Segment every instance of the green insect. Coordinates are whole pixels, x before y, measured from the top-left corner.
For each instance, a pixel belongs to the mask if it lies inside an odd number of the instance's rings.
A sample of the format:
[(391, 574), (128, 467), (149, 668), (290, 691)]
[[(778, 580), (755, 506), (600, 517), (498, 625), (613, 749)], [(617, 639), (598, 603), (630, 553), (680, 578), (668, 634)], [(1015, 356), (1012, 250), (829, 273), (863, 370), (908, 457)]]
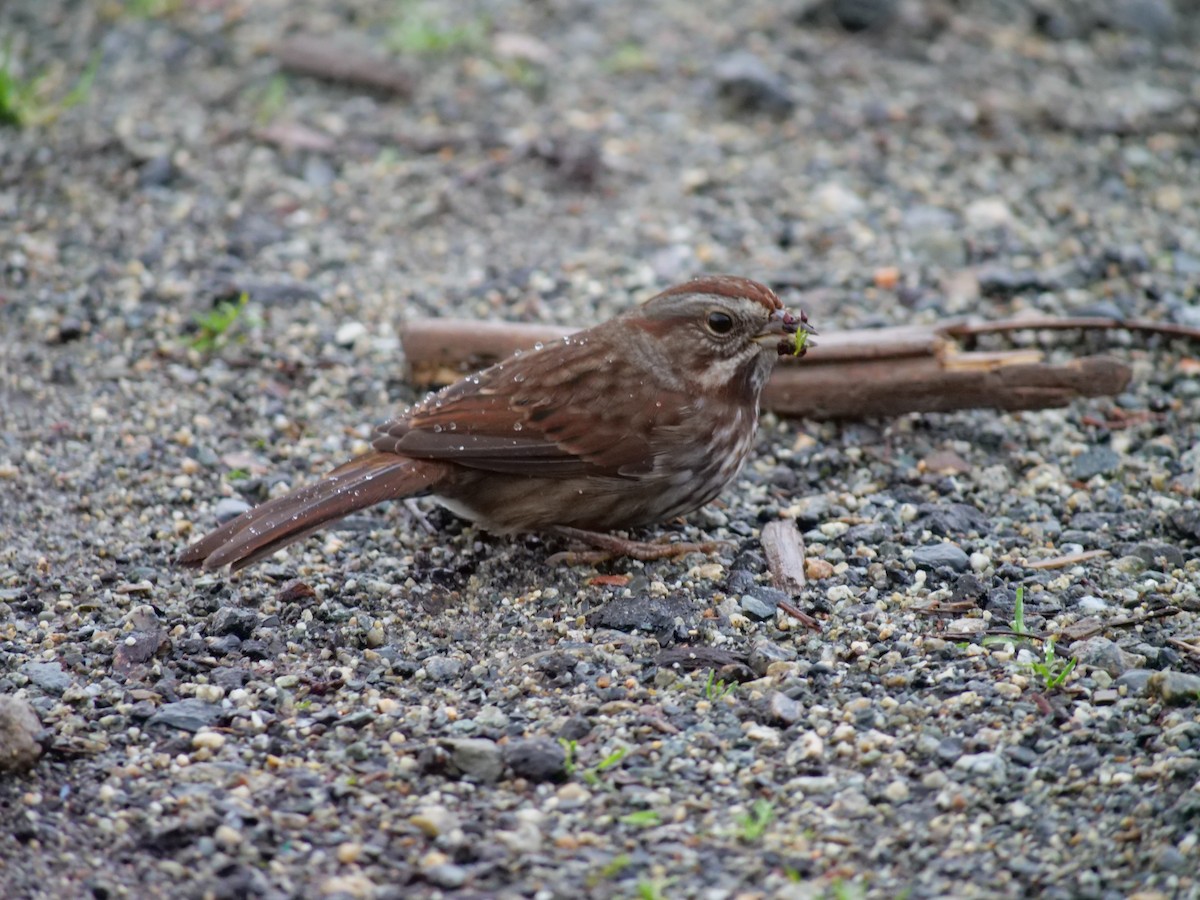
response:
[(791, 355), (798, 357), (805, 355), (807, 348), (809, 332), (802, 329), (797, 331), (794, 337), (794, 348)]

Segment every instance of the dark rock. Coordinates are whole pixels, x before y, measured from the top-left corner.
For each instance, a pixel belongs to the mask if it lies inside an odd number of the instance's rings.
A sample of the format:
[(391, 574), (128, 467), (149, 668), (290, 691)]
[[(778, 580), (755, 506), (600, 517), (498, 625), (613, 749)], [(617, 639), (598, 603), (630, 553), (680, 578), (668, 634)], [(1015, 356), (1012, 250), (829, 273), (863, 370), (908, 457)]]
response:
[(237, 257), (250, 258), (266, 247), (286, 240), (288, 235), (285, 229), (266, 216), (257, 214), (248, 214), (230, 224), (226, 239), (228, 243), (228, 252)]
[(464, 668), (463, 662), (454, 658), (443, 656), (430, 656), (423, 661), (423, 666), (428, 677), (434, 681), (444, 682), (451, 681), (458, 677)]
[(767, 714), (769, 719), (780, 722), (786, 725), (792, 725), (802, 717), (804, 708), (800, 702), (779, 691), (773, 691), (768, 698), (767, 707)]
[(1200, 705), (1200, 675), (1173, 671), (1155, 672), (1148, 681), (1148, 689), (1154, 695), (1159, 697), (1166, 705)]
[(64, 671), (62, 665), (57, 662), (31, 662), (22, 665), (19, 671), (30, 679), (32, 683), (47, 693), (61, 695), (73, 682), (72, 677)]
[(1110, 265), (1114, 265), (1124, 274), (1134, 274), (1151, 270), (1151, 261), (1143, 248), (1136, 244), (1128, 244), (1105, 249), (1104, 261)]
[(1007, 745), (1003, 750), (1005, 757), (1023, 767), (1031, 767), (1036, 764), (1039, 758), (1037, 752), (1026, 746), (1019, 744)]
[(559, 732), (559, 736), (564, 740), (573, 741), (583, 740), (592, 730), (592, 726), (589, 720), (582, 716), (576, 715), (570, 717), (564, 722), (562, 727)]
[(252, 610), (236, 607), (221, 607), (212, 617), (209, 624), (209, 633), (213, 635), (233, 635), (242, 640), (250, 638), (255, 630), (259, 620), (258, 614)]
[(1034, 270), (1020, 271), (1000, 266), (986, 266), (978, 272), (978, 281), (981, 294), (985, 297), (996, 299), (1007, 299), (1022, 293), (1048, 290), (1054, 287), (1040, 272)]
[(1125, 554), (1136, 556), (1142, 559), (1149, 568), (1161, 571), (1169, 571), (1173, 569), (1182, 569), (1186, 563), (1183, 553), (1179, 548), (1169, 544), (1148, 542), (1138, 544), (1127, 550)]
[(186, 699), (163, 705), (147, 722), (147, 726), (159, 725), (181, 729), (190, 732), (196, 732), (219, 721), (225, 714), (221, 707), (193, 698)]
[(794, 108), (794, 101), (778, 75), (772, 71), (756, 56), (745, 51), (738, 51), (719, 61), (714, 70), (718, 95), (739, 111), (763, 112), (775, 115), (786, 115)]
[(624, 632), (645, 631), (656, 635), (662, 643), (673, 643), (678, 619), (686, 626), (697, 618), (696, 608), (687, 600), (680, 597), (652, 597), (638, 596), (617, 598), (608, 602), (601, 608), (587, 615), (587, 624), (594, 628), (608, 628)]
[(924, 504), (918, 507), (919, 516), (914, 524), (942, 537), (955, 537), (964, 536), (974, 532), (980, 534), (986, 533), (989, 525), (987, 517), (973, 506), (959, 503), (947, 504)]
[(1097, 447), (1088, 450), (1076, 457), (1072, 462), (1072, 476), (1079, 480), (1086, 481), (1097, 475), (1114, 473), (1119, 470), (1121, 463), (1121, 456), (1111, 449), (1106, 447)]
[(800, 17), (800, 24), (835, 25), (851, 33), (882, 30), (897, 19), (900, 8), (900, 0), (822, 0), (804, 9)]
[(954, 763), (963, 755), (964, 749), (964, 744), (961, 738), (954, 737), (950, 737), (942, 740), (938, 743), (935, 754), (940, 761), (947, 763)]
[(1139, 35), (1160, 41), (1170, 40), (1178, 31), (1180, 22), (1176, 13), (1169, 0), (1114, 0), (1106, 4), (1100, 4), (1099, 23), (1113, 30)]
[(556, 741), (543, 737), (537, 737), (512, 741), (504, 749), (504, 761), (515, 775), (536, 783), (547, 782), (561, 782), (567, 778), (565, 749)]
[(752, 645), (749, 653), (748, 664), (755, 674), (759, 676), (765, 675), (768, 667), (773, 662), (797, 660), (796, 650), (782, 646), (766, 639), (758, 639)]
[(1196, 541), (1200, 541), (1200, 509), (1181, 509), (1174, 512), (1166, 519), (1177, 532)]
[(137, 181), (138, 187), (142, 189), (165, 186), (175, 179), (178, 172), (173, 162), (170, 154), (164, 153), (151, 158), (142, 165), (138, 171)]
[(424, 878), (433, 885), (448, 890), (456, 890), (466, 883), (468, 876), (467, 870), (462, 866), (452, 863), (439, 863), (423, 871)]
[(1151, 670), (1134, 668), (1127, 670), (1117, 677), (1114, 682), (1117, 687), (1125, 687), (1129, 696), (1144, 696), (1148, 693), (1150, 679), (1154, 676), (1155, 672)]
[[(987, 595), (987, 585), (976, 575), (972, 573), (965, 573), (956, 580), (953, 590), (952, 602), (959, 603), (968, 601), (977, 603)], [(986, 607), (986, 602), (978, 605)]]
[[(65, 344), (78, 340), (85, 333), (85, 324), (79, 319), (72, 316), (66, 316), (59, 323), (54, 336), (54, 343)], [(70, 373), (68, 377), (67, 384), (75, 383), (74, 374)]]
[(127, 633), (115, 647), (113, 657), (113, 668), (115, 672), (128, 673), (135, 666), (149, 662), (160, 650), (169, 644), (166, 628), (155, 628), (150, 630), (138, 630)]
[[(751, 618), (759, 620), (768, 620), (774, 618), (778, 604), (778, 599), (763, 595), (761, 589), (753, 593), (743, 595), (740, 600), (740, 605), (743, 612)], [(765, 591), (772, 591), (768, 587)]]
[(944, 566), (956, 571), (965, 571), (969, 566), (969, 555), (955, 544), (941, 543), (923, 546), (914, 549), (912, 559), (918, 567), (930, 570), (934, 570)]
[(722, 649), (703, 646), (682, 646), (662, 651), (655, 660), (659, 668), (688, 672), (706, 668), (714, 670), (722, 680), (748, 681), (755, 676), (755, 672), (748, 666), (746, 657)]
[(358, 730), (363, 728), (375, 721), (378, 717), (375, 713), (369, 710), (358, 710), (336, 719), (334, 723), (336, 725)]
[(228, 691), (243, 687), (249, 679), (251, 673), (245, 669), (227, 666), (221, 666), (214, 669), (209, 676), (212, 683)]
[(1143, 658), (1124, 652), (1115, 642), (1101, 636), (1097, 636), (1070, 645), (1069, 652), (1083, 665), (1103, 670), (1116, 679), (1127, 671), (1145, 662)]
[(854, 545), (863, 544), (874, 547), (886, 540), (888, 536), (888, 531), (884, 525), (878, 522), (872, 522), (864, 524), (853, 526), (848, 530), (845, 537), (846, 543)]

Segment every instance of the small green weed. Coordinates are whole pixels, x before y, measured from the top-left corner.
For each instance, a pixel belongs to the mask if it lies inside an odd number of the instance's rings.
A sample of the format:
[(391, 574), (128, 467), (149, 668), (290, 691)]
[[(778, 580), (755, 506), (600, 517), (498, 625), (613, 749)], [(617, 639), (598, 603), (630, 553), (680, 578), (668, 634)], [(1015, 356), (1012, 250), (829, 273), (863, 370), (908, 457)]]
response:
[(745, 843), (754, 843), (761, 839), (774, 817), (774, 808), (772, 803), (759, 797), (752, 805), (750, 811), (737, 817), (736, 821), (739, 827), (738, 837)]
[(1076, 666), (1077, 660), (1073, 657), (1066, 659), (1056, 656), (1054, 648), (1055, 644), (1054, 638), (1048, 638), (1044, 645), (1043, 660), (1027, 663), (1030, 669), (1041, 678), (1046, 689), (1054, 689), (1059, 687), (1064, 683)]
[(577, 741), (572, 739), (559, 738), (558, 742), (563, 749), (565, 754), (564, 765), (564, 770), (569, 777), (575, 773), (576, 765), (576, 761)]
[(133, 17), (147, 19), (157, 18), (169, 15), (179, 10), (181, 6), (181, 0), (124, 0), (123, 6), (127, 14)]
[(837, 877), (831, 884), (827, 895), (833, 900), (863, 900), (866, 896), (866, 889), (864, 884), (860, 882), (848, 881)]
[(628, 42), (618, 46), (601, 64), (604, 69), (615, 74), (649, 73), (655, 70), (656, 66), (653, 58), (642, 45), (636, 43)]
[(652, 881), (643, 879), (638, 881), (636, 889), (639, 900), (665, 900), (665, 889), (668, 882), (656, 880)]
[(461, 24), (447, 24), (441, 15), (434, 13), (422, 3), (411, 0), (404, 0), (399, 5), (399, 12), (391, 27), (386, 41), (390, 49), (398, 53), (428, 56), (482, 48), (486, 40), (489, 23), (482, 17), (469, 20)]
[(288, 80), (283, 74), (275, 74), (262, 89), (255, 112), (255, 120), (261, 126), (265, 126), (276, 118), (286, 105), (288, 89)]
[[(1043, 659), (1023, 664), (1040, 677), (1046, 690), (1051, 690), (1062, 686), (1076, 666), (1077, 660), (1073, 658), (1064, 659), (1055, 654), (1055, 639), (1051, 637), (1043, 641)], [(1041, 639), (1031, 633), (1026, 626), (1023, 595), (1023, 586), (1018, 586), (1015, 597), (1013, 618), (1010, 624), (1013, 635), (990, 635), (983, 638), (982, 643), (985, 646), (1000, 644), (1018, 644)]]
[(0, 124), (19, 128), (49, 124), (65, 111), (83, 102), (89, 94), (99, 63), (99, 54), (94, 55), (87, 68), (70, 90), (59, 101), (49, 101), (46, 97), (46, 73), (24, 78), (17, 74), (17, 65), (9, 39), (0, 58)]
[(1027, 629), (1024, 616), (1023, 585), (1017, 588), (1015, 597), (1013, 618), (1010, 624), (1012, 630), (1015, 634), (1011, 636), (1007, 635), (990, 635), (983, 638), (982, 645), (987, 646), (1025, 640), (1031, 637)]
[[(628, 748), (621, 747), (611, 753), (595, 766), (585, 769), (580, 772), (582, 778), (589, 786), (596, 786), (602, 784), (602, 773), (618, 764), (628, 754)], [(565, 751), (564, 770), (569, 776), (573, 776), (579, 769), (577, 761), (577, 741), (560, 738), (559, 743)]]
[(628, 748), (621, 747), (611, 753), (595, 766), (583, 771), (582, 776), (585, 782), (591, 786), (599, 786), (602, 782), (601, 773), (619, 764), (628, 752)]
[(710, 701), (715, 701), (733, 692), (737, 687), (737, 682), (731, 682), (727, 683), (722, 680), (716, 679), (716, 675), (715, 670), (710, 669), (705, 686), (705, 698)]
[(656, 810), (646, 809), (624, 815), (620, 817), (619, 821), (624, 824), (642, 828), (655, 826), (661, 823), (661, 816)]
[[(191, 342), (191, 346), (198, 351), (207, 353), (217, 349), (228, 342), (233, 328), (245, 310), (249, 301), (249, 295), (243, 291), (236, 301), (222, 301), (207, 313), (195, 314), (193, 319), (197, 327), (197, 333)], [(257, 320), (247, 316), (247, 321), (251, 327), (257, 324)]]
[(615, 879), (632, 863), (629, 854), (622, 853), (614, 857), (601, 869), (588, 875), (585, 882), (588, 888), (594, 889), (603, 881)]

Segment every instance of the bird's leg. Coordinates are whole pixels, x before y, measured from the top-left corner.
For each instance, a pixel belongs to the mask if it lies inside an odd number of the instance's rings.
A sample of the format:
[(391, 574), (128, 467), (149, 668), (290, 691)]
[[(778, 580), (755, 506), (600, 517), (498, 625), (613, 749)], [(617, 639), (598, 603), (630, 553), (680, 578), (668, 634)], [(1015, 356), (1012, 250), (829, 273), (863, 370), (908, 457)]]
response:
[(554, 534), (598, 549), (591, 551), (565, 551), (554, 554), (546, 560), (551, 565), (565, 564), (569, 566), (594, 564), (616, 558), (623, 557), (646, 561), (680, 557), (692, 553), (716, 553), (734, 546), (730, 541), (670, 542), (666, 536), (654, 542), (641, 542), (619, 537), (608, 533), (596, 532), (565, 526), (557, 526), (549, 530)]

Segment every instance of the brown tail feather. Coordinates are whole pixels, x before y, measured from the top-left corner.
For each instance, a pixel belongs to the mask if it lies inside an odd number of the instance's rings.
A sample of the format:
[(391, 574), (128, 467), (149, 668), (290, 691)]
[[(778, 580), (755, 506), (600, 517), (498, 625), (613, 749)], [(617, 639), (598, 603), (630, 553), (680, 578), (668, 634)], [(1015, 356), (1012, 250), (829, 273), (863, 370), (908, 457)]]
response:
[(372, 452), (358, 457), (331, 472), (319, 481), (257, 506), (215, 530), (187, 548), (178, 559), (180, 565), (213, 569), (229, 564), (235, 571), (256, 562), (281, 548), (318, 530), (331, 521), (384, 501), (417, 495), (434, 488), (450, 475), (451, 467), (434, 462), (415, 460), (392, 453)]

